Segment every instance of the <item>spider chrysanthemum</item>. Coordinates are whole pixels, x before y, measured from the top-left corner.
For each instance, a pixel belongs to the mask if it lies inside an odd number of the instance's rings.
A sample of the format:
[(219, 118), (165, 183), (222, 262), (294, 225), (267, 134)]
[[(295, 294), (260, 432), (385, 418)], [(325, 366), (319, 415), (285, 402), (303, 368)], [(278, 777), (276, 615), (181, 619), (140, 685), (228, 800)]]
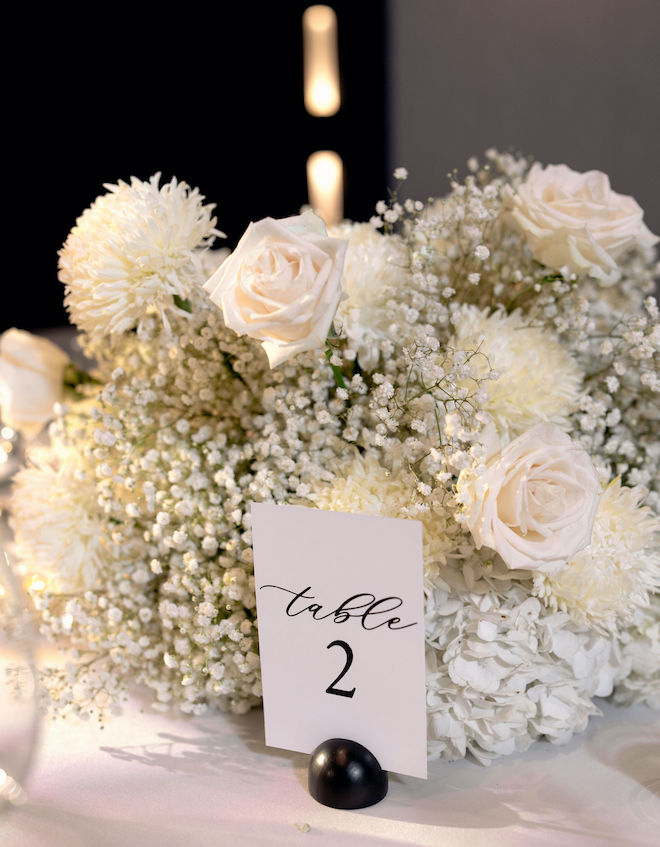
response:
[(107, 527), (95, 503), (95, 482), (81, 472), (75, 450), (63, 448), (52, 456), (44, 454), (44, 460), (22, 470), (14, 477), (12, 522), (19, 556), (38, 572), (49, 587), (58, 592), (74, 592), (94, 587), (106, 556), (107, 540)]
[(573, 557), (563, 569), (556, 574), (536, 577), (535, 590), (551, 608), (567, 611), (580, 623), (591, 625), (603, 630), (615, 631), (618, 624), (632, 622), (636, 609), (648, 607), (650, 595), (660, 587), (660, 551), (657, 544), (660, 522), (650, 509), (639, 505), (644, 493), (643, 489), (623, 487), (617, 477), (602, 493), (595, 521), (591, 544)]
[(167, 324), (167, 310), (177, 309), (190, 293), (192, 288), (204, 281), (196, 249), (209, 246), (218, 233), (214, 228), (216, 222), (212, 215), (213, 205), (205, 204), (198, 191), (175, 179), (159, 187), (160, 174), (155, 174), (147, 183), (132, 177), (130, 185), (120, 180), (117, 185), (105, 185), (109, 192), (101, 196), (81, 215), (59, 254), (59, 278), (65, 285), (65, 303), (73, 323), (92, 336), (117, 335), (134, 328), (147, 313), (158, 312)]
[(472, 364), (478, 376), (487, 376), (489, 369), (494, 369), (500, 374), (498, 379), (487, 383), (488, 397), (483, 407), (493, 416), (499, 435), (512, 439), (541, 421), (553, 423), (565, 429), (569, 428), (568, 415), (577, 408), (582, 379), (581, 370), (569, 353), (550, 332), (542, 328), (528, 325), (522, 315), (517, 312), (507, 315), (502, 312), (489, 313), (475, 306), (464, 305), (453, 314), (454, 335), (450, 342), (449, 348), (476, 351)]

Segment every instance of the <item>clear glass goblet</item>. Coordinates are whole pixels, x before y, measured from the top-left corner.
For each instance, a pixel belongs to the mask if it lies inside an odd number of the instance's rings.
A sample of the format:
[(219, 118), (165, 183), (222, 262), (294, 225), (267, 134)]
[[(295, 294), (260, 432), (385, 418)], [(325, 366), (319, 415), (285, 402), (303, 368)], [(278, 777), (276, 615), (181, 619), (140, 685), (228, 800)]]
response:
[(34, 650), (34, 632), (26, 596), (5, 552), (0, 545), (0, 812), (26, 801), (24, 782), (31, 766), (38, 742), (40, 718), (38, 680)]

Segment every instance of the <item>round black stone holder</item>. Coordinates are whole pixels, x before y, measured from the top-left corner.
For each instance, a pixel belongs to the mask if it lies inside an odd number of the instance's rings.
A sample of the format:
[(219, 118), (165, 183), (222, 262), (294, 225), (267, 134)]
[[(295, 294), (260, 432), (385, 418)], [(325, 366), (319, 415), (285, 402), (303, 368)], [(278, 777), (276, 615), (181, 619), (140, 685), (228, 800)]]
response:
[(367, 807), (378, 803), (386, 796), (388, 789), (388, 774), (381, 767), (374, 755), (365, 747), (354, 741), (341, 738), (332, 738), (321, 743), (312, 753), (308, 770), (308, 785), (311, 796), (321, 804), (338, 809), (355, 809)]

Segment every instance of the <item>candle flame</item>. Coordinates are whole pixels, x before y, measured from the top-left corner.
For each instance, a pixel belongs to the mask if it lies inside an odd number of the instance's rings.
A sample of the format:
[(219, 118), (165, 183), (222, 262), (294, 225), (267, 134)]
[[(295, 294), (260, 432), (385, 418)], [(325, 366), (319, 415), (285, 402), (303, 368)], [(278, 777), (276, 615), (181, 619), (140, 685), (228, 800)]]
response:
[(307, 173), (309, 202), (312, 207), (323, 219), (328, 226), (339, 223), (343, 217), (343, 165), (341, 157), (335, 152), (330, 150), (322, 150), (314, 153), (307, 159)]
[(341, 103), (339, 84), (339, 75), (337, 37), (337, 18), (333, 9), (325, 5), (315, 5), (307, 8), (303, 15), (304, 94), (305, 109), (313, 116), (322, 117), (332, 116), (339, 110)]

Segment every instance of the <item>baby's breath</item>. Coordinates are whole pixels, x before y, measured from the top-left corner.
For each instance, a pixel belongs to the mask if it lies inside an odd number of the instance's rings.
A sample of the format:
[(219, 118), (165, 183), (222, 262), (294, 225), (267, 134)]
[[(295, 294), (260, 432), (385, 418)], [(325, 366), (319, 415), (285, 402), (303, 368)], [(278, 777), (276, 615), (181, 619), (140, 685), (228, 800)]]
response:
[[(653, 542), (660, 502), (659, 394), (660, 331), (652, 281), (658, 267), (648, 250), (632, 250), (621, 259), (619, 281), (606, 288), (586, 274), (539, 264), (510, 218), (513, 199), (532, 165), (525, 157), (489, 150), (482, 161), (471, 157), (465, 180), (452, 173), (447, 196), (423, 202), (403, 195), (407, 170), (395, 169), (396, 190), (377, 203), (370, 223), (344, 223), (330, 234), (348, 241), (342, 283), (345, 292), (324, 349), (306, 351), (272, 370), (258, 342), (230, 331), (202, 289), (213, 265), (208, 248), (214, 222), (198, 194), (181, 185), (121, 184), (82, 218), (60, 257), (69, 306), (83, 331), (83, 351), (96, 362), (96, 382), (84, 383), (51, 425), (49, 446), (30, 451), (31, 466), (17, 476), (12, 514), (18, 551), (43, 634), (69, 650), (67, 664), (44, 672), (45, 691), (56, 714), (111, 715), (134, 682), (151, 689), (154, 708), (197, 714), (216, 706), (240, 713), (259, 703), (261, 697), (250, 503), (268, 501), (418, 520), (422, 523), (426, 604), (427, 694), (430, 755), (453, 759), (470, 751), (481, 760), (525, 748), (540, 735), (564, 741), (596, 711), (591, 697), (615, 690), (620, 700), (653, 700), (658, 674), (658, 564)], [(495, 551), (477, 547), (467, 527), (460, 478), (479, 478), (493, 451), (540, 421), (556, 423), (587, 450), (605, 482), (619, 477), (600, 521), (596, 543), (561, 577), (508, 571)], [(82, 257), (96, 254), (95, 273), (105, 280), (108, 247), (96, 242), (106, 218), (122, 210), (132, 197), (158, 210), (161, 229), (171, 222), (178, 250), (160, 259), (152, 242), (149, 279), (99, 309), (89, 289), (75, 282)], [(131, 263), (139, 243), (111, 243)], [(584, 596), (585, 579), (598, 584), (597, 596)], [(135, 297), (155, 294), (144, 309)]]

